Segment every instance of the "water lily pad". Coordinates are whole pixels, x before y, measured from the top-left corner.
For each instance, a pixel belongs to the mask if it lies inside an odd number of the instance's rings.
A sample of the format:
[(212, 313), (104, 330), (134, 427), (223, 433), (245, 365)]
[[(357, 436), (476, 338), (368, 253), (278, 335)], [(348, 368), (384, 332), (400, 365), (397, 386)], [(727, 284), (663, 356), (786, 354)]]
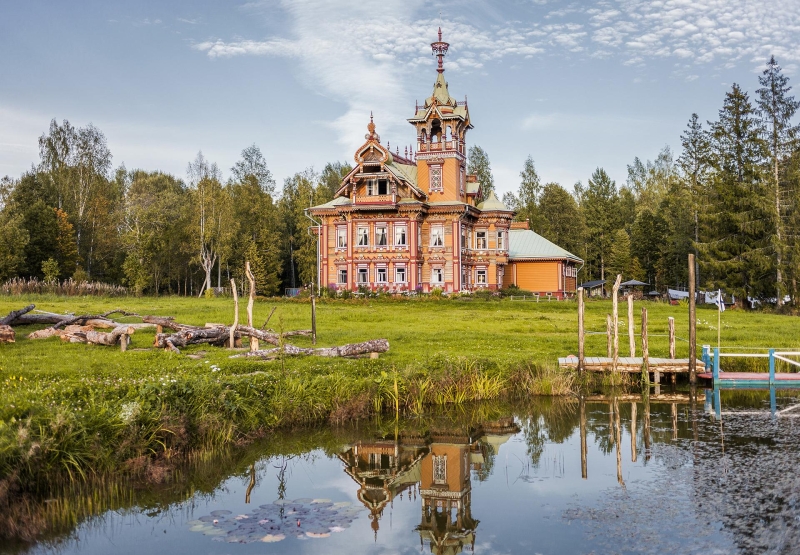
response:
[(258, 541), (268, 543), (278, 542), (283, 540), (287, 537), (283, 534), (268, 534), (264, 536)]
[(215, 517), (208, 515), (204, 515), (206, 516), (202, 516), (197, 520), (201, 520), (199, 521), (209, 523), (213, 522), (214, 518)]
[(307, 532), (306, 533), (307, 536), (313, 538), (319, 538), (330, 537), (330, 533), (328, 532), (321, 533), (315, 532), (309, 532), (311, 531)]
[(203, 531), (203, 534), (209, 536), (216, 536), (227, 535), (228, 532), (224, 530), (220, 529), (211, 528)]
[(210, 513), (211, 516), (219, 518), (220, 517), (224, 517), (228, 515), (231, 515), (232, 513), (231, 511), (222, 509), (223, 510), (215, 510)]
[(314, 499), (310, 498), (301, 498), (293, 501), (292, 503), (299, 504), (305, 504), (312, 503)]
[(332, 503), (331, 499), (323, 498), (318, 498), (320, 499), (315, 499), (311, 501), (312, 504), (327, 503)]

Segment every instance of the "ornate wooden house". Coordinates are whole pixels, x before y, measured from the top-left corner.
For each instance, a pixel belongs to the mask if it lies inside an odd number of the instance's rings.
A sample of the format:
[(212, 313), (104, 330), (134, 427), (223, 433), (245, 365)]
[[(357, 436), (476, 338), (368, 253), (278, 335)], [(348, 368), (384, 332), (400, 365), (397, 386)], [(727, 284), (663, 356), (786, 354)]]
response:
[[(319, 221), (319, 284), (335, 289), (383, 289), (391, 292), (440, 290), (450, 292), (486, 288), (495, 289), (517, 283), (541, 286), (535, 290), (560, 295), (575, 290), (576, 266), (583, 261), (529, 230), (512, 230), (513, 211), (503, 205), (492, 192), (484, 199), (476, 176), (466, 174), (466, 134), (472, 127), (467, 102), (451, 98), (444, 75), (443, 59), (449, 45), (441, 40), (441, 28), (438, 39), (431, 47), (438, 58), (437, 76), (432, 93), (408, 120), (416, 129), (416, 153), (413, 147), (393, 152), (382, 144), (371, 114), (364, 143), (355, 153), (355, 167), (343, 180), (333, 200), (308, 210)], [(515, 239), (548, 246), (545, 257), (526, 248), (517, 266), (510, 266)], [(543, 271), (548, 276), (529, 277)], [(528, 234), (539, 238), (532, 242)]]

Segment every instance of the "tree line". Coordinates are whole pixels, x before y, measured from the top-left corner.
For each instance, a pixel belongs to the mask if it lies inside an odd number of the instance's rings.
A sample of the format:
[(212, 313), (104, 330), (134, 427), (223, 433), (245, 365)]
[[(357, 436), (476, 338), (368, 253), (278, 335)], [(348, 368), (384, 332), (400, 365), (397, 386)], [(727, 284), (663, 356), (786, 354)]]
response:
[(320, 173), (309, 168), (286, 179), (280, 192), (260, 150), (255, 144), (244, 149), (225, 180), (219, 167), (200, 152), (187, 166), (186, 180), (159, 171), (127, 170), (123, 165), (112, 172), (112, 156), (103, 133), (91, 124), (80, 129), (54, 119), (39, 140), (39, 162), (17, 179), (3, 178), (0, 184), (0, 281), (15, 277), (33, 277), (50, 281), (70, 278), (123, 284), (136, 293), (198, 295), (213, 287), (224, 287), (232, 277), (244, 282), (244, 262), (249, 259), (260, 295), (281, 294), (284, 287), (296, 287), (312, 282), (316, 263), (316, 239), (309, 230), (313, 224), (304, 213), (305, 208), (331, 200), (351, 166), (338, 162), (326, 164)]
[[(317, 243), (304, 209), (331, 200), (351, 165), (339, 162), (327, 163), (320, 173), (310, 168), (286, 178), (280, 191), (258, 146), (247, 146), (225, 180), (219, 167), (200, 153), (188, 164), (185, 180), (159, 171), (127, 170), (123, 165), (112, 171), (112, 156), (103, 133), (91, 124), (80, 129), (54, 120), (39, 140), (39, 161), (18, 179), (4, 178), (0, 182), (0, 281), (17, 276), (57, 279), (95, 280), (125, 285), (137, 293), (198, 295), (208, 288), (224, 286), (233, 277), (244, 282), (244, 260), (250, 260), (260, 294), (271, 295), (314, 281)], [(577, 182), (571, 192), (555, 182), (542, 183), (531, 156), (525, 161), (517, 193), (506, 193), (502, 200), (533, 230), (585, 260), (580, 280), (606, 279), (618, 273), (650, 283), (657, 290), (688, 285), (687, 254), (696, 253), (698, 286), (711, 289), (722, 288), (740, 298), (796, 299), (800, 272), (800, 130), (794, 119), (800, 103), (791, 95), (788, 80), (773, 57), (758, 79), (759, 85), (753, 98), (737, 83), (726, 93), (716, 119), (705, 124), (693, 113), (680, 140), (682, 149), (676, 158), (667, 146), (651, 161), (633, 160), (625, 183), (618, 186), (602, 167), (596, 169), (586, 183)], [(477, 174), (485, 196), (495, 188), (488, 154), (477, 145), (469, 149), (468, 172)]]
[[(531, 157), (525, 161), (518, 192), (504, 194), (504, 203), (517, 210), (516, 219), (530, 221), (530, 228), (584, 259), (582, 280), (607, 279), (618, 274), (650, 283), (657, 290), (688, 285), (687, 254), (696, 254), (698, 286), (714, 290), (720, 288), (742, 299), (748, 297), (775, 300), (779, 307), (787, 295), (797, 300), (800, 270), (800, 127), (794, 120), (800, 103), (790, 93), (789, 81), (772, 56), (758, 79), (759, 87), (752, 97), (737, 83), (726, 93), (716, 119), (703, 124), (697, 113), (693, 114), (680, 138), (681, 150), (676, 159), (670, 148), (665, 147), (652, 162), (636, 158), (628, 167), (627, 182), (618, 187), (602, 167), (595, 170), (586, 183), (578, 182), (571, 193), (557, 183), (542, 183)], [(486, 154), (482, 153), (483, 163), (472, 171), (491, 173)]]

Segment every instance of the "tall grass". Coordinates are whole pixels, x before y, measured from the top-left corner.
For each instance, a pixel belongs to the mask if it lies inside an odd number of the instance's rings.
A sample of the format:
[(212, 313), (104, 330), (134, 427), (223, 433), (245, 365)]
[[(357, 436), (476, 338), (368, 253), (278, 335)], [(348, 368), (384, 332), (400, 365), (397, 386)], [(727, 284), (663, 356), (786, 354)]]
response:
[(89, 296), (118, 297), (128, 295), (128, 289), (122, 286), (100, 282), (76, 281), (71, 278), (61, 281), (44, 281), (37, 278), (23, 278), (15, 277), (0, 284), (0, 295), (23, 295), (38, 294), (73, 296)]

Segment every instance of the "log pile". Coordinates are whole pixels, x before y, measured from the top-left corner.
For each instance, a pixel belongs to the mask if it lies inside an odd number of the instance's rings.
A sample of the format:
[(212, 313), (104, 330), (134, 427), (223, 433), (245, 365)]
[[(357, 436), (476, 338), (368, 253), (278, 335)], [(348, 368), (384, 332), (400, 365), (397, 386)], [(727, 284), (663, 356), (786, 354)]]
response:
[[(286, 338), (312, 335), (312, 330), (296, 330), (279, 333), (272, 330), (252, 328), (252, 308), (248, 302), (248, 326), (238, 324), (238, 310), (232, 326), (221, 324), (206, 324), (205, 328), (178, 323), (171, 317), (143, 315), (119, 310), (110, 311), (102, 314), (76, 316), (43, 312), (31, 313), (35, 307), (30, 305), (11, 313), (0, 319), (0, 342), (14, 342), (15, 334), (12, 326), (29, 325), (48, 325), (49, 327), (29, 333), (28, 339), (41, 339), (57, 336), (65, 342), (112, 346), (119, 345), (121, 350), (125, 351), (132, 335), (140, 328), (157, 327), (154, 347), (180, 354), (180, 349), (189, 345), (206, 344), (223, 347), (228, 346), (241, 347), (241, 339), (247, 336), (250, 340), (250, 352), (238, 356), (257, 357), (268, 361), (283, 356), (355, 357), (388, 352), (389, 346), (387, 339), (377, 339), (365, 342), (325, 348), (301, 348), (286, 342)], [(110, 317), (114, 314), (141, 319), (141, 324), (118, 323)], [(260, 341), (274, 346), (269, 349), (258, 349)], [(98, 331), (98, 329), (109, 329), (112, 331)], [(163, 333), (166, 328), (172, 333)]]

